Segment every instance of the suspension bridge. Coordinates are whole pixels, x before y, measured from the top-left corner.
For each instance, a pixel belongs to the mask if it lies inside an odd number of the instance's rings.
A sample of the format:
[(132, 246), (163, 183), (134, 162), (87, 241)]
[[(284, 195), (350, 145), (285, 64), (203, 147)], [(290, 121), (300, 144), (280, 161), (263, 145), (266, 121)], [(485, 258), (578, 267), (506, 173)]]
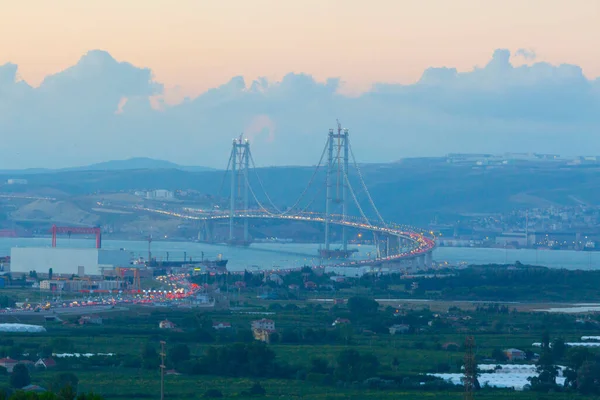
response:
[[(273, 202), (259, 176), (250, 148), (250, 142), (241, 136), (233, 140), (231, 152), (221, 188), (222, 190), (229, 175), (229, 209), (208, 214), (198, 218), (201, 222), (199, 241), (214, 243), (220, 240), (214, 236), (214, 227), (216, 223), (228, 221), (229, 226), (228, 235), (223, 241), (231, 245), (246, 246), (252, 242), (249, 232), (250, 220), (280, 220), (324, 224), (324, 246), (318, 250), (320, 258), (328, 261), (326, 265), (345, 266), (390, 266), (408, 263), (416, 263), (420, 266), (431, 265), (431, 253), (435, 247), (435, 240), (429, 233), (410, 227), (384, 221), (370, 194), (351, 147), (348, 128), (343, 130), (338, 120), (337, 129), (330, 129), (320, 159), (307, 184), (295, 202), (284, 210)], [(349, 231), (367, 231), (372, 233), (376, 256), (367, 260), (359, 260), (349, 257), (357, 250), (348, 248)], [(324, 186), (325, 188), (325, 212), (310, 211)], [(332, 227), (341, 230), (341, 236), (334, 248)], [(350, 215), (350, 205), (358, 211), (358, 215)], [(324, 171), (324, 184), (318, 182)], [(355, 190), (353, 183), (358, 184), (359, 190)], [(360, 196), (366, 205), (360, 204)], [(375, 216), (368, 218), (367, 212)], [(249, 178), (252, 170), (254, 179)]]

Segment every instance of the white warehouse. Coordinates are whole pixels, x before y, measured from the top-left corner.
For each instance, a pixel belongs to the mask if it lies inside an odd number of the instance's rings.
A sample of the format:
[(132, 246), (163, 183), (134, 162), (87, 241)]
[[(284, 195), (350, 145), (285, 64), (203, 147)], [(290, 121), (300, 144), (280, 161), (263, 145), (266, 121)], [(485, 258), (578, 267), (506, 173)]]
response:
[(130, 252), (122, 250), (110, 250), (91, 248), (60, 248), (46, 247), (42, 248), (22, 247), (11, 248), (11, 272), (29, 273), (31, 271), (35, 271), (39, 273), (47, 273), (51, 267), (54, 274), (76, 275), (80, 276), (101, 275), (103, 270), (118, 267), (127, 267), (131, 264), (132, 255)]

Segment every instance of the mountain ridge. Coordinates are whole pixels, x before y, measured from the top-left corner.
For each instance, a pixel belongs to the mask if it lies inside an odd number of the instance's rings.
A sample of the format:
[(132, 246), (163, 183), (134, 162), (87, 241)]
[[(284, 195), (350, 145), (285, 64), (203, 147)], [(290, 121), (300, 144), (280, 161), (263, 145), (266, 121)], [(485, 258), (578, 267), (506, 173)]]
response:
[(202, 166), (185, 166), (169, 161), (145, 157), (134, 157), (125, 159), (104, 161), (83, 166), (60, 168), (48, 168), (10, 169), (0, 170), (0, 174), (27, 175), (32, 175), (48, 173), (84, 171), (114, 171), (137, 170), (178, 170), (192, 172), (217, 171), (216, 169)]

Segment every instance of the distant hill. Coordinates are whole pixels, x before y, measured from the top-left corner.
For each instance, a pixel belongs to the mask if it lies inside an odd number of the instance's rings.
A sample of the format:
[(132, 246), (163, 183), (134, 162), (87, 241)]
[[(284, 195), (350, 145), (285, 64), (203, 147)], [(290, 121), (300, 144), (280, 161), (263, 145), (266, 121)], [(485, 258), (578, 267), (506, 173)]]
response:
[(134, 170), (149, 169), (182, 169), (179, 165), (168, 161), (142, 157), (133, 158), (122, 160), (114, 160), (97, 163), (86, 166), (63, 169), (65, 171), (79, 171), (83, 170), (94, 171)]
[[(362, 165), (361, 171), (373, 199), (385, 219), (409, 224), (424, 225), (435, 219), (441, 222), (459, 220), (464, 213), (491, 213), (506, 212), (515, 209), (586, 204), (600, 204), (600, 166), (574, 166), (532, 163), (489, 168), (455, 165), (433, 160), (406, 159), (399, 163)], [(75, 197), (95, 193), (116, 193), (138, 190), (162, 189), (173, 190), (190, 189), (226, 199), (229, 195), (231, 173), (227, 175), (221, 170), (186, 170), (182, 168), (169, 168), (163, 166), (152, 169), (109, 169), (57, 171), (27, 175), (28, 185), (1, 185), (2, 181), (15, 177), (13, 172), (10, 176), (0, 174), (0, 192), (5, 193), (20, 193), (26, 190), (28, 194), (48, 193), (52, 190), (67, 196), (51, 196), (67, 201), (69, 196)], [(258, 169), (249, 176), (254, 193), (250, 199), (252, 205), (254, 194), (265, 206), (272, 200), (280, 210), (291, 206), (304, 191), (314, 172), (314, 167), (271, 167)], [(323, 211), (325, 204), (325, 176), (322, 168), (312, 180), (313, 184), (301, 201), (299, 207), (309, 207), (314, 211)], [(351, 171), (349, 179), (354, 189), (354, 193), (365, 213), (373, 219), (374, 215), (355, 171)], [(348, 210), (350, 215), (360, 215), (351, 198)], [(333, 213), (340, 213), (339, 204), (334, 207)], [(270, 196), (268, 200), (263, 192), (263, 186)], [(24, 210), (32, 213), (36, 210)]]
[(76, 171), (112, 171), (135, 170), (179, 170), (191, 172), (195, 172), (212, 171), (212, 168), (199, 166), (182, 166), (172, 162), (163, 160), (159, 160), (145, 157), (139, 157), (122, 160), (114, 160), (92, 164), (87, 166), (73, 167), (58, 169), (43, 169), (5, 170), (0, 170), (0, 174), (7, 175), (7, 174), (18, 175), (26, 175)]

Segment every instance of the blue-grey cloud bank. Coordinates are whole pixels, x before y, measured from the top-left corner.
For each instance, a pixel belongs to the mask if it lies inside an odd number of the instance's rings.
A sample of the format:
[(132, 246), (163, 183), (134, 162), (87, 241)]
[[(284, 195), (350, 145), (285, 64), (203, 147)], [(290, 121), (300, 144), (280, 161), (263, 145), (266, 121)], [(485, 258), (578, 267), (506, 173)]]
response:
[[(566, 64), (556, 66), (541, 62), (517, 67), (511, 64), (509, 50), (498, 49), (486, 66), (461, 73), (453, 68), (428, 68), (417, 83), (408, 85), (381, 83), (359, 96), (340, 95), (341, 79), (332, 78), (320, 83), (308, 74), (290, 73), (277, 83), (262, 79), (247, 83), (241, 76), (178, 105), (152, 107), (151, 99), (160, 98), (164, 87), (154, 80), (151, 70), (116, 61), (108, 52), (90, 50), (76, 65), (48, 77), (36, 89), (18, 78), (18, 67), (12, 63), (0, 67), (0, 127), (3, 155), (0, 159), (0, 168), (65, 167), (107, 160), (142, 156), (163, 159), (186, 165), (200, 165), (221, 168), (226, 166), (231, 139), (243, 132), (251, 139), (255, 159), (259, 165), (311, 165), (317, 162), (328, 131), (338, 118), (350, 131), (354, 152), (360, 162), (390, 162), (404, 157), (437, 156), (450, 152), (536, 152), (578, 155), (600, 154), (600, 79), (588, 80), (579, 66)], [(515, 56), (525, 56), (520, 49)]]

